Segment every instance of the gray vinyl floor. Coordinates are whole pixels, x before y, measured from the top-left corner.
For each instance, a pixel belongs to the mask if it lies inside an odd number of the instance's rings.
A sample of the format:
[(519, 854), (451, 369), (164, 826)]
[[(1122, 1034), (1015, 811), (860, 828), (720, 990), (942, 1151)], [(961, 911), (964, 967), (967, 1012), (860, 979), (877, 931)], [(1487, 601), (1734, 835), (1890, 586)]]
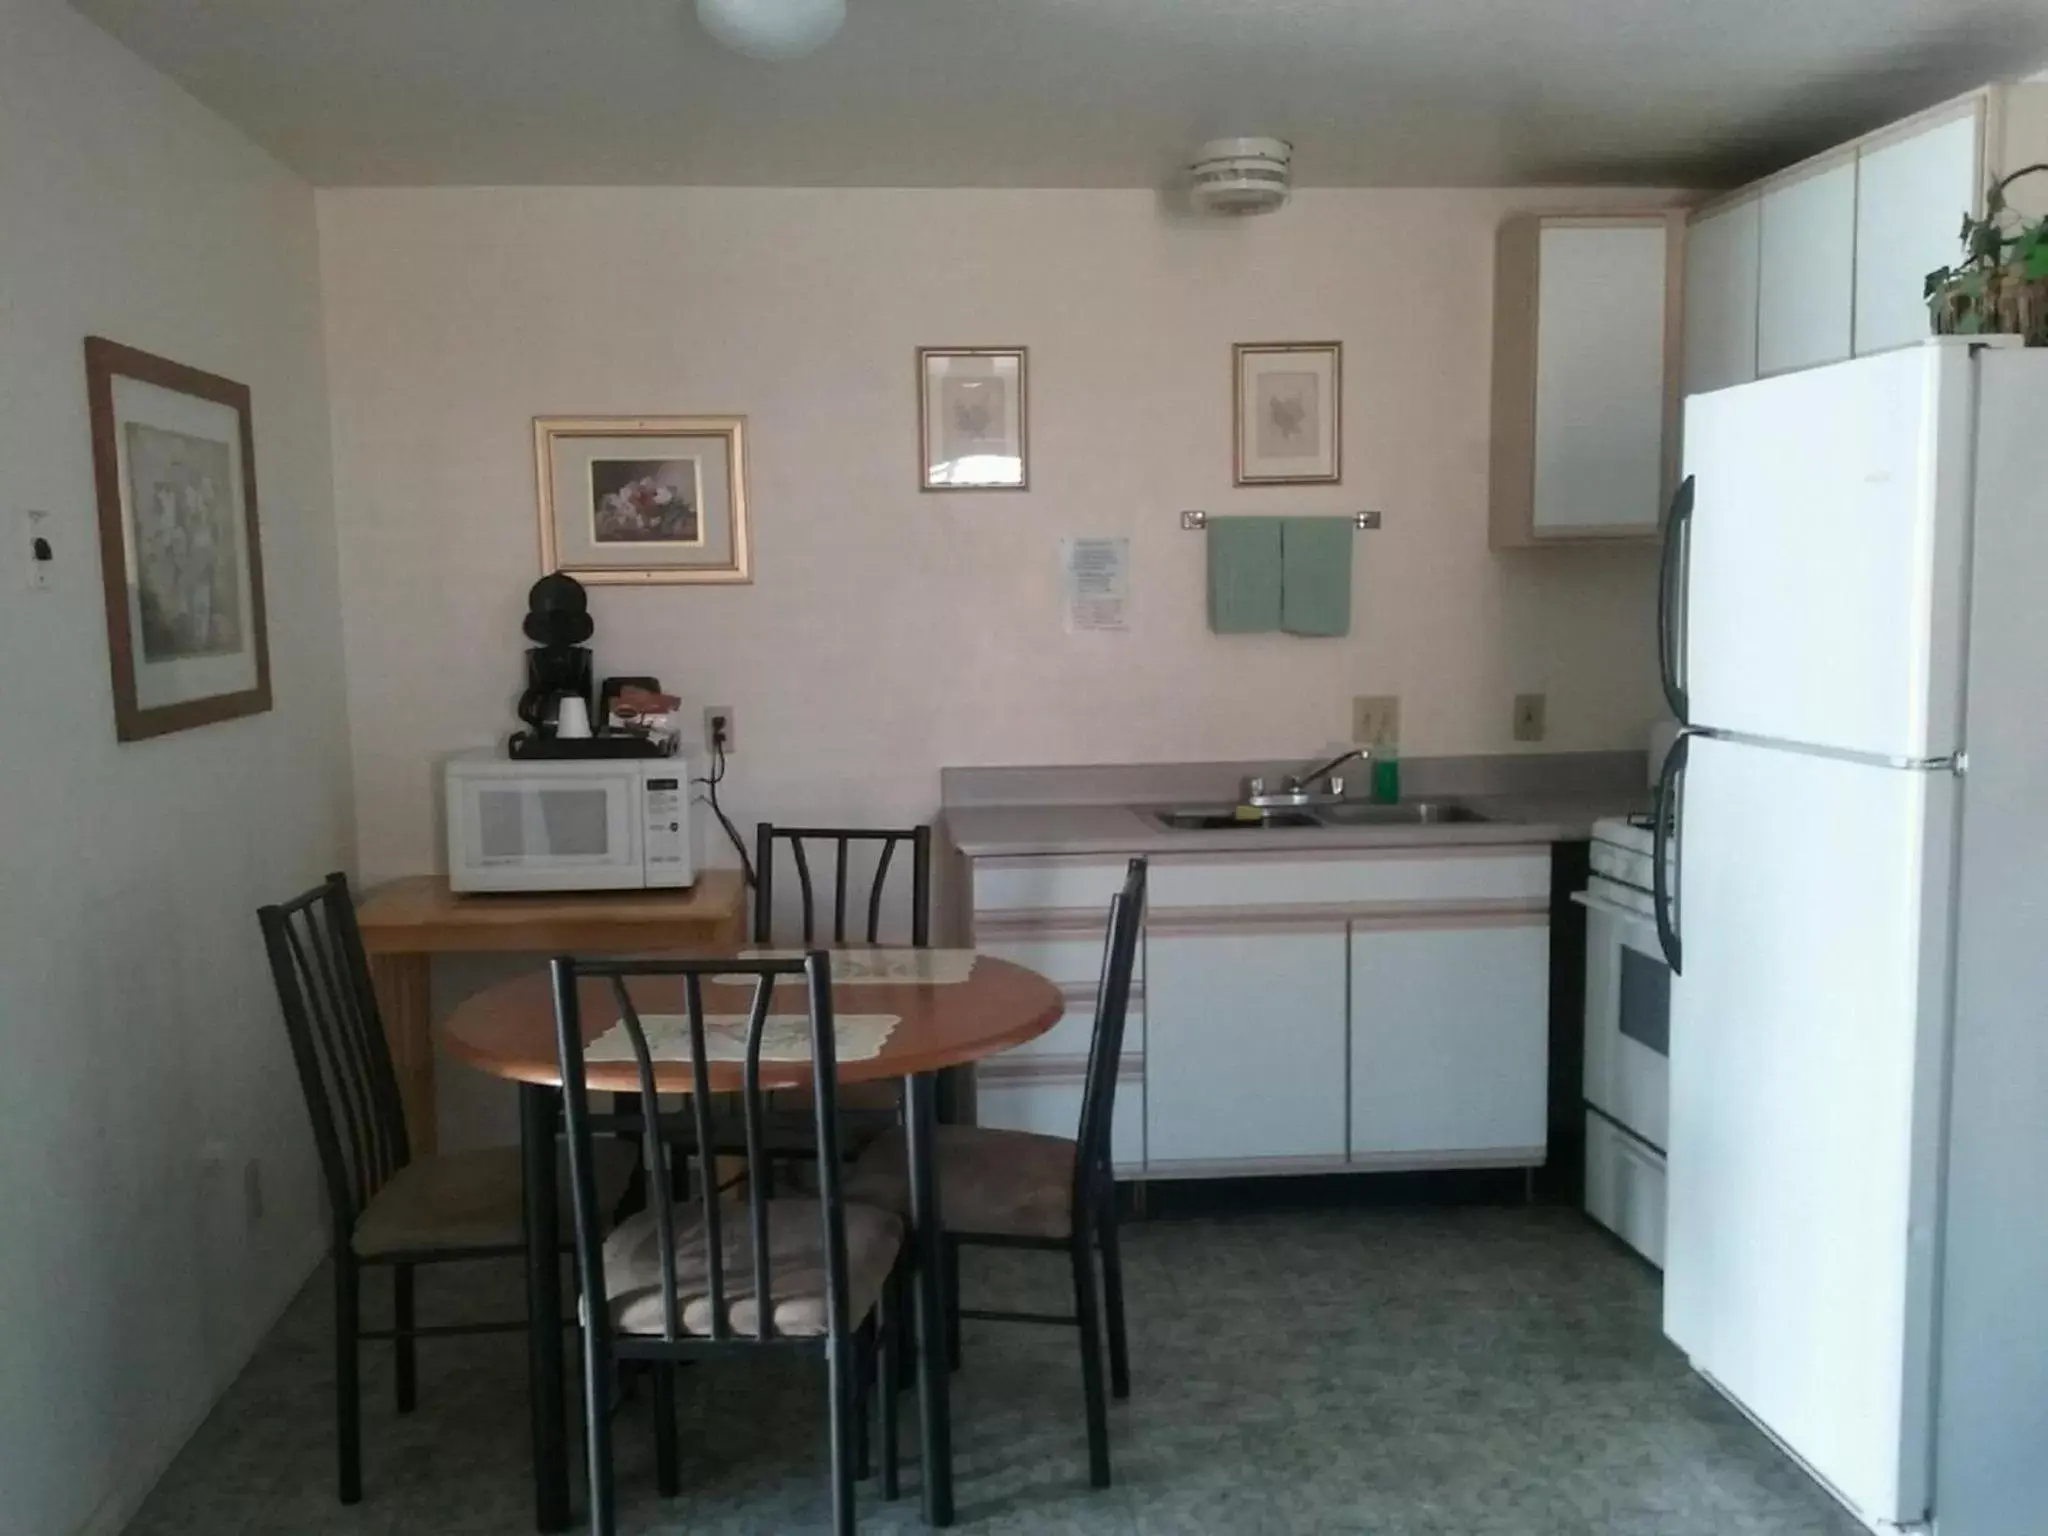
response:
[[(1693, 1375), (1659, 1334), (1656, 1277), (1573, 1213), (1551, 1209), (1327, 1211), (1142, 1223), (1126, 1228), (1136, 1393), (1113, 1411), (1114, 1488), (1086, 1488), (1075, 1337), (1064, 1330), (970, 1323), (953, 1402), (960, 1531), (994, 1533), (1369, 1533), (1408, 1536), (1853, 1536), (1859, 1530), (1769, 1443)], [(329, 1278), (317, 1275), (130, 1526), (135, 1536), (325, 1533), (446, 1536), (531, 1530), (523, 1350), (510, 1335), (422, 1344), (420, 1409), (396, 1416), (385, 1350), (365, 1362), (365, 1503), (346, 1511), (333, 1501)], [(796, 1533), (820, 1529), (825, 1507), (821, 1376), (807, 1361), (724, 1361), (685, 1373), (682, 1415), (684, 1494), (672, 1502), (656, 1498), (645, 1394), (619, 1412), (622, 1530), (639, 1533)], [(1059, 1306), (1065, 1264), (1044, 1255), (969, 1253), (964, 1281), (972, 1304)], [(442, 1269), (421, 1282), (422, 1322), (518, 1310), (516, 1265)], [(863, 1485), (863, 1530), (916, 1531), (916, 1472), (907, 1435), (906, 1498), (889, 1505)], [(381, 1286), (367, 1293), (373, 1315), (387, 1304)]]

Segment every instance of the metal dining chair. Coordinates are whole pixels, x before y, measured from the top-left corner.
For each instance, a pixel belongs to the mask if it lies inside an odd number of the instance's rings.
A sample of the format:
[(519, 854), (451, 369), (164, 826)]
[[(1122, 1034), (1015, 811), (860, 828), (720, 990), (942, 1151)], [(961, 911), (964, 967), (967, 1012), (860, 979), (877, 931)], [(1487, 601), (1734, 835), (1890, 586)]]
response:
[[(410, 1413), (417, 1402), (416, 1339), (526, 1330), (526, 1320), (425, 1326), (415, 1322), (414, 1281), (417, 1266), (490, 1258), (518, 1258), (525, 1254), (520, 1160), (516, 1147), (415, 1158), (410, 1148), (397, 1082), (373, 992), (346, 877), (338, 872), (290, 902), (262, 907), (258, 915), (331, 1206), (335, 1287), (335, 1374), (340, 1502), (351, 1505), (362, 1500), (359, 1350), (363, 1340), (395, 1344), (397, 1410)], [(395, 1321), (390, 1329), (364, 1329), (360, 1317), (360, 1271), (366, 1264), (392, 1269)], [(615, 1144), (593, 1161), (594, 1186), (612, 1208), (628, 1185), (637, 1150)]]
[[(1117, 1078), (1145, 902), (1147, 862), (1131, 859), (1124, 885), (1111, 902), (1079, 1125), (1075, 1139), (984, 1127), (939, 1125), (935, 1144), (941, 1216), (946, 1240), (949, 1348), (956, 1350), (959, 1318), (1076, 1326), (1080, 1336), (1091, 1484), (1105, 1488), (1110, 1482), (1107, 1412), (1102, 1379), (1102, 1314), (1106, 1312), (1111, 1393), (1120, 1400), (1130, 1396), (1128, 1343), (1111, 1148)], [(1063, 1252), (1070, 1260), (1074, 1300), (1073, 1315), (964, 1309), (960, 1306), (957, 1255), (964, 1244)], [(910, 1217), (905, 1139), (892, 1130), (861, 1155), (846, 1182), (848, 1198)], [(1098, 1306), (1094, 1260), (1100, 1250), (1103, 1306)]]
[[(799, 1349), (823, 1354), (828, 1369), (832, 1526), (836, 1536), (854, 1531), (856, 1470), (864, 1460), (864, 1399), (879, 1370), (883, 1496), (897, 1494), (898, 1320), (906, 1317), (901, 1266), (904, 1223), (892, 1213), (846, 1199), (837, 1158), (819, 1157), (816, 1197), (773, 1198), (768, 1189), (767, 1111), (759, 1065), (775, 982), (800, 978), (806, 992), (816, 1146), (837, 1145), (836, 1053), (829, 956), (821, 951), (789, 960), (553, 961), (552, 972), (570, 1166), (576, 1261), (584, 1304), (585, 1401), (607, 1403), (617, 1362), (646, 1361), (654, 1367), (658, 1481), (664, 1495), (678, 1491), (675, 1366), (688, 1360), (753, 1348)], [(738, 1071), (745, 1165), (744, 1196), (728, 1200), (709, 1159), (697, 1159), (696, 1198), (678, 1203), (660, 1199), (604, 1237), (595, 1158), (602, 1149), (586, 1089), (581, 982), (608, 981), (607, 1012), (615, 1008), (634, 1066), (633, 1117), (650, 1166), (659, 1166), (666, 1133), (646, 1024), (629, 983), (679, 990), (691, 1079), (698, 1085), (713, 1080), (703, 981), (754, 980)], [(616, 1526), (609, 1415), (586, 1414), (592, 1536), (612, 1536)], [(711, 1094), (691, 1093), (688, 1111), (698, 1145), (713, 1144)]]
[(809, 853), (811, 846), (830, 843), (834, 849), (832, 944), (848, 943), (849, 881), (854, 847), (880, 844), (879, 853), (868, 886), (864, 931), (866, 944), (880, 944), (883, 902), (897, 845), (908, 844), (911, 855), (909, 945), (921, 948), (930, 946), (932, 828), (928, 825), (892, 829), (779, 827), (763, 821), (756, 827), (756, 887), (753, 920), (753, 943), (764, 946), (773, 944), (777, 858), (776, 844), (787, 843), (799, 888), (803, 946), (808, 947), (815, 941), (817, 912)]

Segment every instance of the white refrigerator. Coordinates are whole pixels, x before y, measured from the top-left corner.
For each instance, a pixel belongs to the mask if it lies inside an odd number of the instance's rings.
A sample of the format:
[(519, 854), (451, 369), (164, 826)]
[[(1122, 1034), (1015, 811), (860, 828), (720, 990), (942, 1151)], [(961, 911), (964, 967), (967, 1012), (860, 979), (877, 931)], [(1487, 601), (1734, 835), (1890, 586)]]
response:
[(1685, 726), (1660, 786), (1659, 929), (1673, 965), (1664, 1329), (1694, 1364), (1875, 1530), (1932, 1528), (1944, 1536), (2039, 1536), (2048, 1530), (2048, 351), (1943, 341), (1691, 398), (1685, 412), (1685, 481), (1668, 530), (1658, 634), (1667, 695)]

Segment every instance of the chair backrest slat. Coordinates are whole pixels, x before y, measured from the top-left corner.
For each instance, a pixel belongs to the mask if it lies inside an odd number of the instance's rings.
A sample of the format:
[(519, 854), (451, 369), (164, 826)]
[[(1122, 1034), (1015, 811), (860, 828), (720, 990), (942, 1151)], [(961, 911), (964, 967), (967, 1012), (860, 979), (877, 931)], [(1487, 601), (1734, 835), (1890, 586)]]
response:
[[(747, 1226), (757, 1318), (752, 1340), (771, 1343), (776, 1337), (767, 1097), (761, 1085), (761, 1058), (777, 981), (800, 978), (806, 983), (815, 1111), (821, 1146), (838, 1146), (834, 1040), (829, 955), (814, 950), (800, 959), (588, 960), (560, 957), (551, 964), (557, 1019), (557, 1049), (564, 1082), (565, 1126), (570, 1149), (579, 1269), (587, 1296), (604, 1296), (602, 1240), (590, 1171), (592, 1126), (585, 1083), (580, 983), (585, 978), (609, 980), (610, 996), (629, 1040), (651, 1170), (659, 1168), (661, 1133), (657, 1072), (642, 1013), (647, 987), (680, 980), (693, 1087), (713, 1082), (704, 981), (753, 981), (739, 1066), (746, 1169)], [(720, 1341), (737, 1338), (728, 1315), (733, 1282), (727, 1270), (720, 1189), (713, 1158), (701, 1157), (695, 1200), (704, 1249), (703, 1290), (711, 1315), (701, 1334)], [(843, 1337), (846, 1282), (844, 1219), (836, 1159), (825, 1156), (819, 1163), (827, 1293), (835, 1335)], [(681, 1341), (686, 1304), (678, 1277), (676, 1220), (658, 1175), (655, 1226), (664, 1340)], [(709, 1092), (691, 1092), (691, 1116), (700, 1148), (716, 1146)]]
[(1125, 883), (1110, 905), (1076, 1148), (1073, 1196), (1077, 1223), (1104, 1195), (1112, 1174), (1112, 1140), (1116, 1090), (1122, 1063), (1122, 1048), (1146, 898), (1147, 860), (1138, 857), (1130, 860)]
[(850, 910), (851, 860), (855, 844), (880, 844), (879, 856), (868, 885), (864, 934), (867, 944), (881, 943), (882, 909), (895, 849), (900, 842), (911, 845), (910, 944), (916, 948), (930, 945), (931, 828), (927, 825), (903, 828), (796, 828), (759, 823), (756, 835), (756, 889), (753, 942), (764, 946), (773, 944), (776, 844), (787, 842), (798, 879), (803, 945), (813, 944), (817, 929), (816, 893), (812, 880), (807, 843), (831, 843), (835, 862), (833, 877), (832, 943), (845, 945), (854, 915)]
[(257, 914), (340, 1238), (344, 1238), (370, 1200), (411, 1158), (395, 1070), (377, 1009), (347, 879), (338, 872), (290, 902), (266, 906)]

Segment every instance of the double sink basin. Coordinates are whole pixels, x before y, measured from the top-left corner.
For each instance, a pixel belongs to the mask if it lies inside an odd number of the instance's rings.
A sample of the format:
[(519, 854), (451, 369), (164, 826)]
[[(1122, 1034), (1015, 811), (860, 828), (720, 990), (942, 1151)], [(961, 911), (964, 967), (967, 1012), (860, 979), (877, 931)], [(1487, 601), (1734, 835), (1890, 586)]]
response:
[(1361, 801), (1346, 801), (1323, 806), (1273, 809), (1251, 815), (1231, 806), (1135, 807), (1137, 813), (1169, 831), (1205, 831), (1237, 829), (1395, 827), (1484, 822), (1488, 818), (1461, 802), (1450, 800), (1417, 800), (1386, 804)]

